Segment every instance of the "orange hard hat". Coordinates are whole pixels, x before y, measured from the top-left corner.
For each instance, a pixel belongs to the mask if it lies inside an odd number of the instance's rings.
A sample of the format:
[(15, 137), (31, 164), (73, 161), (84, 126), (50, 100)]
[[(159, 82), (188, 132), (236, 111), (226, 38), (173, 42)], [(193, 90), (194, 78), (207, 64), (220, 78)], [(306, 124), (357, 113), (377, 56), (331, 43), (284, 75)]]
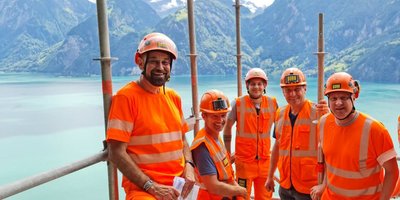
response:
[(229, 111), (229, 107), (230, 107), (228, 98), (224, 95), (221, 91), (213, 89), (214, 90), (209, 90), (204, 93), (201, 99), (200, 106), (200, 110), (201, 112), (210, 113), (225, 113)]
[(358, 98), (360, 90), (360, 86), (358, 82), (359, 81), (353, 80), (353, 79), (351, 75), (345, 72), (338, 72), (333, 74), (328, 78), (328, 79), (325, 85), (325, 90), (324, 92), (325, 96), (333, 92), (340, 91), (344, 92), (348, 92), (352, 94), (355, 94), (355, 98)]
[(253, 68), (251, 69), (250, 69), (247, 73), (245, 77), (245, 80), (246, 82), (251, 79), (256, 78), (260, 78), (266, 81), (265, 82), (269, 81), (268, 80), (266, 73), (260, 68)]
[(138, 58), (139, 58), (141, 54), (154, 50), (165, 51), (171, 54), (173, 60), (177, 59), (178, 55), (177, 49), (175, 43), (167, 36), (161, 33), (154, 32), (147, 35), (143, 38), (138, 47), (135, 56), (135, 63), (138, 64)]
[(298, 86), (305, 85), (307, 84), (306, 79), (303, 73), (300, 69), (296, 68), (287, 68), (282, 74), (280, 81), (280, 85), (281, 87)]

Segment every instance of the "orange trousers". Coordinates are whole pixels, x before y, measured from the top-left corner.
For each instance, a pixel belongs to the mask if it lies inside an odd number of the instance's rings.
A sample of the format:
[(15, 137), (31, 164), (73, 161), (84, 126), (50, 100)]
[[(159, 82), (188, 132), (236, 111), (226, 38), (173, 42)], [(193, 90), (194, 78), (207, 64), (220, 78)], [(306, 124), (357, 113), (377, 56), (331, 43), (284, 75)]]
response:
[(236, 173), (236, 179), (239, 185), (246, 187), (248, 195), (248, 200), (250, 199), (251, 190), (254, 183), (254, 194), (255, 200), (270, 200), (272, 197), (272, 192), (268, 192), (264, 186), (268, 175), (269, 166), (270, 160), (257, 160), (253, 162), (243, 162), (237, 159), (236, 159), (235, 163)]

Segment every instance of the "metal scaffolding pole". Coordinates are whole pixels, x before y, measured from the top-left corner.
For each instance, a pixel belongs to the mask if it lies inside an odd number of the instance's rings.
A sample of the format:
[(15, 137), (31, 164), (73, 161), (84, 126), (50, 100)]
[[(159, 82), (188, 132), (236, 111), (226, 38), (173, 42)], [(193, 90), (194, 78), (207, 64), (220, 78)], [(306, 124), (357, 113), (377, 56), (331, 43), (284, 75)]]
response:
[[(107, 7), (106, 0), (97, 0), (96, 3), (97, 7), (98, 27), (99, 34), (100, 54), (101, 67), (102, 81), (103, 103), (104, 110), (104, 114), (105, 130), (107, 130), (108, 116), (111, 103), (112, 95), (112, 86), (111, 63), (112, 59), (110, 55), (109, 34), (108, 26)], [(117, 169), (111, 162), (107, 161), (108, 175), (109, 199), (112, 200), (119, 200), (118, 189), (118, 182)]]
[(242, 94), (242, 86), (241, 77), (242, 73), (241, 56), (241, 35), (240, 28), (241, 30), (240, 23), (240, 0), (236, 0), (234, 7), (235, 7), (236, 15), (236, 37), (237, 55), (236, 53), (237, 61), (237, 76), (238, 96), (241, 96)]
[(193, 0), (187, 0), (188, 22), (189, 34), (190, 52), (189, 57), (190, 55), (191, 75), (192, 96), (193, 116), (194, 116), (196, 121), (195, 122), (193, 129), (194, 135), (195, 136), (199, 130), (199, 119), (200, 121), (199, 114), (198, 93), (197, 67), (196, 56), (197, 58), (196, 50), (196, 46), (195, 42), (196, 40), (195, 33), (194, 12)]

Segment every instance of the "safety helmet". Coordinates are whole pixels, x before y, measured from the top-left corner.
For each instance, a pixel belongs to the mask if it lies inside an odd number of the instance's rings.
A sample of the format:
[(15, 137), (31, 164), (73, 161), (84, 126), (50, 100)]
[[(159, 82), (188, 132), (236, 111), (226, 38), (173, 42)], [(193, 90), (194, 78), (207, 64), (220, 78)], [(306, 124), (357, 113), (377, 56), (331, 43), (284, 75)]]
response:
[(224, 95), (221, 91), (213, 89), (214, 90), (209, 90), (204, 93), (201, 99), (200, 106), (200, 110), (201, 112), (218, 114), (219, 113), (227, 113), (229, 110), (230, 106), (228, 98)]
[(303, 73), (300, 69), (296, 68), (287, 68), (282, 74), (280, 81), (280, 85), (281, 87), (298, 86), (305, 85), (307, 84), (306, 79)]
[(268, 79), (266, 73), (260, 68), (254, 68), (250, 69), (247, 73), (245, 77), (245, 82), (247, 83), (248, 80), (255, 78), (259, 78), (263, 79), (267, 84)]
[(165, 51), (171, 54), (172, 55), (172, 59), (177, 59), (178, 55), (177, 49), (175, 43), (167, 36), (161, 33), (154, 32), (147, 35), (143, 38), (141, 42), (140, 42), (135, 55), (135, 63), (138, 64), (138, 58), (144, 53), (155, 50)]
[(351, 75), (345, 72), (339, 72), (332, 74), (328, 79), (325, 85), (325, 90), (324, 92), (325, 96), (333, 92), (340, 91), (344, 92), (348, 92), (355, 95), (355, 98), (358, 98), (360, 90), (360, 86), (358, 82), (359, 81), (353, 80), (353, 79)]

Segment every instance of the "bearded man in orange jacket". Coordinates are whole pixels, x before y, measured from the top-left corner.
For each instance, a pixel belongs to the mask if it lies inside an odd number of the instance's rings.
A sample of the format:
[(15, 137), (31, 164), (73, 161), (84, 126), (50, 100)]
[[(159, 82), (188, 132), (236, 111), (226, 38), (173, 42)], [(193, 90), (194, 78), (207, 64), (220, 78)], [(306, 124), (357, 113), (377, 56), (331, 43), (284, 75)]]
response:
[[(190, 164), (192, 160), (191, 153), (184, 134), (188, 131), (188, 126), (183, 117), (181, 102), (179, 95), (173, 90), (164, 86), (169, 79), (173, 60), (177, 59), (177, 50), (173, 41), (165, 35), (160, 33), (152, 33), (145, 36), (139, 45), (135, 57), (135, 62), (142, 71), (140, 79), (129, 83), (119, 90), (112, 100), (107, 130), (107, 139), (109, 155), (109, 160), (116, 165), (123, 175), (122, 185), (126, 193), (126, 199), (144, 200), (155, 199), (177, 199), (180, 195), (186, 197), (193, 187), (195, 181), (194, 166)], [(186, 181), (181, 194), (172, 185), (175, 176), (184, 177)]]
[(398, 165), (396, 159), (396, 154), (392, 140), (387, 130), (382, 123), (367, 115), (361, 112), (356, 111), (354, 103), (358, 97), (360, 92), (360, 86), (358, 81), (354, 80), (350, 74), (343, 72), (339, 72), (330, 76), (327, 81), (325, 87), (325, 94), (328, 98), (328, 105), (332, 113), (322, 116), (318, 124), (318, 132), (325, 160), (325, 178), (322, 184), (318, 185), (312, 189), (312, 193), (315, 199), (322, 193), (321, 200), (344, 200), (351, 199), (364, 200), (368, 199), (375, 200), (389, 200), (395, 187), (398, 176)]
[(224, 142), (227, 150), (231, 154), (231, 148), (232, 126), (236, 121), (235, 153), (231, 160), (235, 162), (236, 172), (236, 176), (238, 184), (246, 188), (248, 193), (247, 199), (250, 199), (251, 189), (254, 182), (254, 194), (256, 200), (272, 199), (272, 192), (267, 191), (264, 185), (267, 178), (270, 159), (270, 135), (271, 129), (274, 119), (275, 113), (278, 107), (276, 98), (265, 95), (268, 82), (268, 78), (263, 70), (259, 68), (252, 68), (247, 73), (245, 79), (248, 95), (244, 95), (235, 99), (232, 103), (232, 109), (228, 115), (228, 119), (224, 129)]

